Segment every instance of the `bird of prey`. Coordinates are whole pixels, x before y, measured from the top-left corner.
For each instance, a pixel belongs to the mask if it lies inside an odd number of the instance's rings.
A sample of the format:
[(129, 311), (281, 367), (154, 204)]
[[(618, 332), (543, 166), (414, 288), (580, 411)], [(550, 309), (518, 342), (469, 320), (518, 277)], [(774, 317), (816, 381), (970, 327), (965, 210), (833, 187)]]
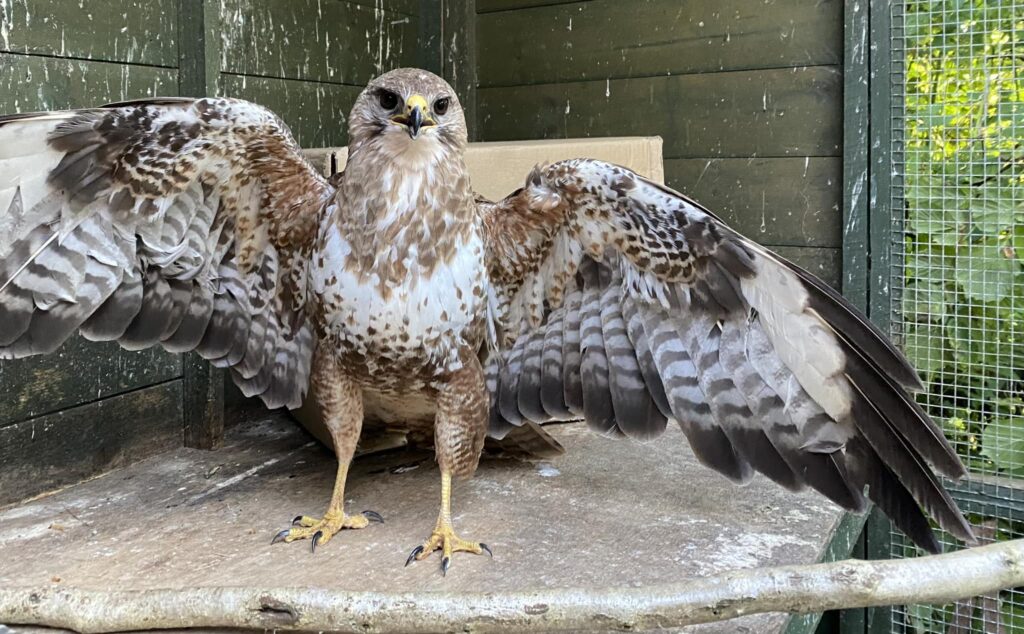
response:
[(734, 231), (697, 202), (622, 167), (584, 158), (535, 167), (520, 188), (496, 203), (475, 196), (464, 161), (468, 131), (458, 97), (443, 79), (419, 69), (398, 69), (372, 80), (356, 101), (349, 119), (349, 160), (343, 174), (328, 181), (305, 161), (284, 122), (259, 105), (226, 98), (144, 100), (82, 110), (0, 117), (0, 329), (0, 357), (13, 358), (52, 352), (76, 331), (92, 340), (115, 340), (130, 350), (159, 345), (173, 353), (193, 350), (229, 372), (245, 395), (259, 395), (268, 407), (297, 406), (311, 384), (339, 460), (333, 496), (323, 517), (300, 516), (274, 539), (325, 544), (343, 529), (362, 529), (377, 515), (349, 513), (343, 504), (347, 471), (364, 423), (398, 429), (434, 446), (441, 476), (441, 508), (434, 528), (409, 561), (440, 551), (445, 572), (454, 552), (489, 553), (487, 545), (458, 537), (451, 520), (451, 478), (473, 475), (487, 436), (540, 450), (558, 447), (538, 423), (581, 418), (599, 434), (647, 440), (662, 434), (670, 420), (680, 425), (698, 460), (740, 484), (759, 471), (788, 489), (813, 488), (847, 510), (862, 511), (870, 498), (921, 548), (940, 550), (927, 516), (952, 535), (973, 542), (972, 530), (936, 475), (962, 476), (965, 469), (937, 426), (910, 397), (922, 385), (908, 361), (870, 321), (818, 278)]

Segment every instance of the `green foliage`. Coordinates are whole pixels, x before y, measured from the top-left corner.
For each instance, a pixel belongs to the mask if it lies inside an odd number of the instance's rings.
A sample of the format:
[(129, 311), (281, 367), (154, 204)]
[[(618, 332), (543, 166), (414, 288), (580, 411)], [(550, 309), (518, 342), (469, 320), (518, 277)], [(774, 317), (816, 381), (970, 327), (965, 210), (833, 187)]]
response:
[(1024, 42), (1024, 4), (1019, 0), (936, 0), (907, 3), (905, 17), (905, 251), (903, 307), (907, 353), (926, 379), (928, 391), (924, 398), (930, 412), (940, 420), (970, 468), (1024, 477), (1024, 207)]

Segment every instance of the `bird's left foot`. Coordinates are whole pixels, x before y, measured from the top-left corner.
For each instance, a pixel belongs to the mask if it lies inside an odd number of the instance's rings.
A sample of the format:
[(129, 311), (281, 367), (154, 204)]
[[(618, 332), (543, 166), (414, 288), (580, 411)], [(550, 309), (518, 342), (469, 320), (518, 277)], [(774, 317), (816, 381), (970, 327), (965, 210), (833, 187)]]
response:
[(314, 553), (318, 545), (323, 545), (329, 542), (334, 535), (344, 529), (358, 529), (365, 528), (371, 521), (384, 522), (383, 518), (374, 511), (366, 511), (357, 515), (348, 515), (341, 511), (328, 511), (322, 519), (305, 516), (297, 516), (292, 522), (292, 528), (284, 530), (276, 534), (271, 543), (274, 544), (280, 541), (288, 543), (298, 540), (311, 539), (311, 548)]
[(405, 565), (407, 566), (414, 561), (423, 560), (436, 550), (442, 550), (441, 571), (445, 576), (451, 564), (452, 554), (456, 552), (469, 552), (475, 554), (481, 554), (486, 553), (493, 558), (492, 550), (486, 544), (464, 540), (456, 535), (453, 528), (448, 524), (439, 522), (430, 536), (423, 545), (415, 547), (408, 557)]

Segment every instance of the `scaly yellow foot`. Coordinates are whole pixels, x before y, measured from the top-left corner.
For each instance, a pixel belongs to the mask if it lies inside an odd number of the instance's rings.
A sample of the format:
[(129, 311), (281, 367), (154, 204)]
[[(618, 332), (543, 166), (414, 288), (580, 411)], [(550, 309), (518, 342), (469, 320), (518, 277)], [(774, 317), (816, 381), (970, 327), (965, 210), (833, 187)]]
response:
[(383, 523), (383, 518), (377, 513), (369, 510), (357, 515), (347, 515), (342, 510), (334, 511), (329, 510), (322, 519), (318, 519), (306, 516), (298, 516), (292, 521), (293, 528), (283, 530), (276, 534), (272, 541), (272, 544), (282, 541), (289, 543), (296, 540), (311, 539), (311, 548), (314, 553), (317, 546), (328, 543), (334, 535), (344, 529), (360, 529), (366, 527), (371, 520)]
[(405, 563), (406, 567), (415, 560), (423, 560), (436, 550), (442, 550), (442, 559), (441, 564), (442, 574), (445, 576), (451, 564), (451, 557), (454, 552), (469, 552), (475, 554), (486, 552), (489, 556), (494, 557), (492, 551), (486, 544), (464, 540), (456, 535), (451, 523), (451, 474), (442, 470), (442, 499), (441, 508), (435, 528), (424, 544), (413, 549)]
[(423, 545), (418, 546), (410, 553), (405, 565), (407, 566), (414, 560), (423, 560), (436, 550), (442, 550), (441, 570), (445, 576), (451, 564), (451, 557), (454, 552), (469, 552), (475, 554), (481, 554), (485, 552), (493, 557), (491, 549), (484, 543), (467, 541), (457, 536), (450, 524), (445, 525), (439, 522), (430, 536)]

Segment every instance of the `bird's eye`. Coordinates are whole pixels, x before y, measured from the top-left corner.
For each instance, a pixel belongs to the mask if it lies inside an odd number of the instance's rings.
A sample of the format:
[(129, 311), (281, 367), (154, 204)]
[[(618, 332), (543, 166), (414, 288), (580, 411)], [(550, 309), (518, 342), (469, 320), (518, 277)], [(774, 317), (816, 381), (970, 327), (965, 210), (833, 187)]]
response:
[(380, 93), (378, 98), (380, 106), (384, 109), (390, 111), (398, 107), (399, 99), (398, 95), (390, 91), (385, 90)]
[(447, 112), (450, 105), (450, 98), (446, 97), (435, 100), (433, 108), (435, 113), (439, 115), (443, 115)]

